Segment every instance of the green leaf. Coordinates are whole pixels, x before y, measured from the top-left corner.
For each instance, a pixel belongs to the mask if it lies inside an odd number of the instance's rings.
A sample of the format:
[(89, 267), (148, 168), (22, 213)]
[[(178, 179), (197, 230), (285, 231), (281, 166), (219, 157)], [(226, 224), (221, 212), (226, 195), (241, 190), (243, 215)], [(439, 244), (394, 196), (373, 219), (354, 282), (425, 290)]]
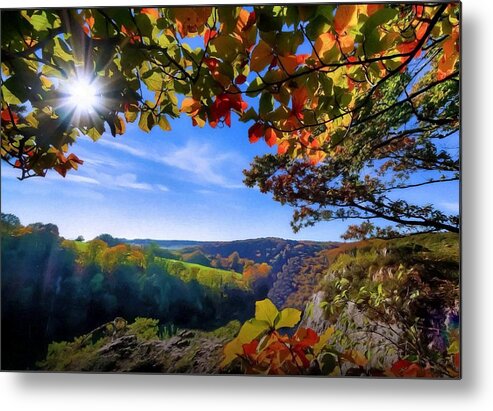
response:
[(393, 7), (389, 8), (385, 7), (377, 11), (372, 15), (371, 15), (361, 28), (361, 32), (366, 35), (370, 34), (379, 26), (383, 24), (387, 23), (394, 19), (398, 14), (398, 9)]
[(307, 35), (310, 40), (315, 41), (320, 34), (328, 32), (330, 28), (330, 26), (327, 20), (324, 16), (319, 15), (314, 19), (307, 25), (306, 30)]
[(285, 308), (280, 312), (274, 328), (278, 329), (286, 327), (290, 328), (295, 326), (299, 322), (301, 318), (301, 311), (293, 308)]
[(163, 86), (163, 80), (161, 74), (160, 74), (156, 72), (150, 72), (149, 71), (150, 75), (142, 79), (144, 83), (145, 83), (149, 90), (154, 91), (161, 91)]
[(45, 12), (41, 12), (41, 14), (35, 14), (30, 17), (29, 20), (31, 24), (36, 31), (45, 31), (52, 27), (52, 26), (49, 21)]
[(239, 120), (242, 122), (247, 122), (251, 120), (255, 120), (254, 121), (258, 120), (258, 115), (253, 107), (250, 107), (247, 111), (243, 113)]
[(143, 113), (142, 111), (138, 124), (140, 129), (146, 132), (150, 132), (150, 131), (155, 124), (154, 114), (150, 111), (144, 111)]
[(279, 312), (276, 307), (272, 302), (272, 301), (268, 299), (264, 299), (264, 300), (256, 302), (255, 307), (256, 307), (255, 312), (255, 319), (261, 321), (265, 321), (269, 326), (273, 328), (277, 319)]
[(256, 77), (250, 84), (247, 89), (246, 94), (250, 97), (255, 97), (262, 91), (258, 89), (261, 89), (263, 84), (261, 79), (259, 78), (261, 77)]
[(10, 104), (17, 105), (22, 103), (22, 101), (17, 97), (4, 85), (3, 85), (1, 89), (2, 91), (2, 96), (4, 101), (8, 104)]
[(96, 127), (93, 127), (89, 129), (86, 134), (88, 136), (94, 141), (96, 141), (100, 138), (102, 134), (98, 131)]
[(267, 92), (264, 91), (261, 96), (260, 98), (259, 107), (259, 115), (262, 117), (269, 113), (273, 111), (274, 107), (274, 99), (271, 93)]

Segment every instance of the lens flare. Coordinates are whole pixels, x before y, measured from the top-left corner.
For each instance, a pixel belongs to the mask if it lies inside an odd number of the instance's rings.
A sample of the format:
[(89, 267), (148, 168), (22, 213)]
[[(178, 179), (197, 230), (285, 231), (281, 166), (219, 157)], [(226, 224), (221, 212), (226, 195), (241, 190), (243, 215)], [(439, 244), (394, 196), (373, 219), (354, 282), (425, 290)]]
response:
[(71, 81), (67, 86), (68, 101), (67, 102), (72, 108), (81, 112), (82, 113), (92, 113), (98, 104), (98, 91), (95, 85), (87, 79), (82, 78)]

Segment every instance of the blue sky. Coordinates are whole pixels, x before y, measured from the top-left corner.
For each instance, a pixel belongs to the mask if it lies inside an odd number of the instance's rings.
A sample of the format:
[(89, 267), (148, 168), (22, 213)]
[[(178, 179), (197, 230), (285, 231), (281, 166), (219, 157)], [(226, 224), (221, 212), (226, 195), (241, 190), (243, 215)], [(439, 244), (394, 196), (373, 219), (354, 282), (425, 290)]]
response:
[(163, 132), (156, 126), (150, 134), (140, 131), (135, 124), (129, 125), (125, 135), (114, 138), (107, 134), (96, 143), (85, 137), (80, 138), (72, 151), (86, 162), (75, 172), (68, 172), (66, 179), (52, 171), (44, 178), (33, 178), (18, 182), (16, 171), (2, 162), (2, 211), (17, 214), (24, 225), (38, 221), (57, 224), (63, 237), (73, 238), (80, 234), (89, 239), (106, 232), (116, 236), (130, 238), (227, 240), (273, 236), (288, 238), (323, 240), (336, 240), (344, 230), (345, 223), (322, 224), (294, 235), (289, 225), (292, 209), (274, 202), (269, 195), (262, 194), (256, 189), (249, 189), (242, 184), (242, 170), (247, 167), (254, 156), (272, 151), (263, 141), (250, 145), (247, 136), (248, 126), (234, 119), (231, 127), (213, 129), (208, 126), (202, 129), (192, 126), (190, 119), (185, 116), (171, 122), (172, 132)]
[[(245, 187), (242, 183), (242, 170), (247, 167), (254, 156), (273, 151), (262, 141), (250, 145), (247, 136), (248, 126), (233, 119), (233, 126), (213, 129), (208, 126), (202, 129), (192, 126), (190, 119), (185, 116), (171, 122), (172, 132), (163, 132), (156, 126), (150, 134), (140, 131), (135, 124), (129, 125), (125, 135), (114, 138), (107, 133), (96, 143), (82, 136), (71, 150), (86, 162), (75, 172), (69, 172), (64, 179), (52, 170), (45, 178), (33, 178), (22, 181), (16, 180), (17, 172), (2, 162), (2, 212), (15, 213), (25, 225), (36, 221), (56, 223), (62, 236), (73, 239), (80, 234), (88, 240), (102, 233), (129, 238), (228, 240), (272, 236), (297, 239), (326, 240), (338, 240), (348, 223), (344, 222), (322, 223), (294, 234), (289, 225), (293, 209), (273, 201), (270, 195)], [(455, 210), (458, 206), (457, 183), (437, 190), (406, 193), (406, 198), (415, 197), (436, 204), (445, 211)]]

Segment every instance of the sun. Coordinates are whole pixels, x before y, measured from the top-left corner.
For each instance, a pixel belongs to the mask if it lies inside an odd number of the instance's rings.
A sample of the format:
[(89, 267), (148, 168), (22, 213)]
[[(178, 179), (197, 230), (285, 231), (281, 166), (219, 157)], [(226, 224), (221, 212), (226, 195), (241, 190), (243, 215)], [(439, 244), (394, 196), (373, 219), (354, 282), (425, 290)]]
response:
[(98, 90), (96, 84), (88, 78), (78, 78), (72, 80), (66, 85), (67, 103), (73, 109), (80, 112), (81, 114), (86, 113), (88, 114), (94, 111), (98, 106), (100, 97), (98, 94)]

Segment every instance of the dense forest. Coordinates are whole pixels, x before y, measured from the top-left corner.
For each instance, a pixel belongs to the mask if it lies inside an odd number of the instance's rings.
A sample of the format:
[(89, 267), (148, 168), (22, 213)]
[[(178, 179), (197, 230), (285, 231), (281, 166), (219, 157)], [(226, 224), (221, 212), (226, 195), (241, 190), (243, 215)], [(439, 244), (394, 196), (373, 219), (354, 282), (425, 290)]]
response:
[(3, 367), (20, 369), (31, 368), (45, 354), (48, 343), (54, 340), (70, 339), (77, 335), (86, 333), (119, 316), (129, 320), (139, 317), (157, 318), (163, 327), (197, 328), (211, 330), (234, 320), (243, 321), (252, 316), (255, 301), (265, 298), (272, 287), (277, 270), (297, 256), (310, 255), (321, 249), (323, 245), (299, 243), (277, 239), (263, 239), (241, 242), (197, 246), (193, 249), (171, 250), (160, 248), (155, 242), (144, 246), (125, 243), (106, 234), (87, 242), (66, 240), (60, 237), (56, 226), (51, 224), (32, 224), (24, 227), (14, 215), (2, 214), (2, 293)]

